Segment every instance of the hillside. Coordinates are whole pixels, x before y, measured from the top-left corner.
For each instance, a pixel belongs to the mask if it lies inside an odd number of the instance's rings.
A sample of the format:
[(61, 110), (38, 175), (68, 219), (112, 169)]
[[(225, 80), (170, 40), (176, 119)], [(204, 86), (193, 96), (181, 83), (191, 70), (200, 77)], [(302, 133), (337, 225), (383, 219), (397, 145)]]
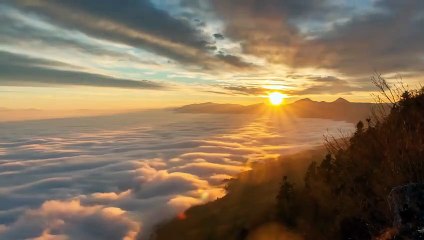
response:
[(255, 165), (251, 171), (242, 173), (236, 178), (230, 181), (227, 188), (228, 194), (222, 198), (204, 205), (193, 207), (186, 211), (184, 220), (176, 218), (157, 227), (156, 235), (151, 238), (155, 240), (190, 239), (196, 240), (217, 239), (235, 240), (242, 239), (245, 230), (255, 228), (265, 221), (269, 220), (276, 219), (275, 207), (276, 207), (275, 197), (278, 191), (281, 176), (286, 175), (300, 183), (303, 178), (304, 170), (314, 159), (321, 158), (326, 154), (324, 148), (318, 148), (316, 149), (307, 151), (289, 156), (283, 157), (278, 160)]
[(307, 118), (318, 118), (338, 120), (342, 120), (350, 122), (356, 122), (369, 116), (374, 106), (372, 103), (356, 103), (350, 102), (342, 98), (340, 98), (332, 102), (319, 102), (308, 99), (302, 99), (290, 104), (274, 107), (267, 106), (266, 104), (257, 104), (245, 106), (236, 104), (228, 104), (206, 103), (186, 105), (175, 109), (175, 111), (182, 113), (194, 113), (235, 114), (262, 114), (265, 112), (274, 111), (274, 112), (278, 111), (288, 116), (293, 116)]

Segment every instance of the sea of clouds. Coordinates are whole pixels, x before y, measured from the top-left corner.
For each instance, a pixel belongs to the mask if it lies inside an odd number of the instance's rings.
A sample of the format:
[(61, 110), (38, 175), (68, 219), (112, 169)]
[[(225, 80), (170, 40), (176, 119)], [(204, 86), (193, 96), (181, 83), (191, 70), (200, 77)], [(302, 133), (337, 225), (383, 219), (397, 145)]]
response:
[(213, 200), (224, 195), (223, 181), (242, 171), (248, 170), (251, 163), (271, 160), (282, 154), (287, 154), (322, 144), (324, 134), (335, 134), (340, 130), (352, 130), (352, 124), (338, 121), (315, 119), (280, 118), (275, 116), (208, 114), (181, 114), (163, 110), (153, 110), (141, 112), (109, 116), (0, 123), (0, 239), (77, 239), (81, 240), (102, 239), (146, 239), (155, 224), (178, 214), (191, 206)]

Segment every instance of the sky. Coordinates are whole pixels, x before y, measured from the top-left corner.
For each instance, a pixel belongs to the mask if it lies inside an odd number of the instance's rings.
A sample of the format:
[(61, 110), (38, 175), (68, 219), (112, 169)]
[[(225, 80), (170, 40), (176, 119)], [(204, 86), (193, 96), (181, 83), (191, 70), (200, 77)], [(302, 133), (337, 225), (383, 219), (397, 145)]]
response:
[(100, 0), (5, 0), (0, 2), (0, 108), (21, 109), (135, 109), (169, 107), (193, 103), (208, 102), (251, 104), (262, 101), (267, 92), (277, 90), (289, 96), (288, 101), (309, 97), (313, 99), (331, 101), (341, 96), (353, 101), (372, 101), (371, 92), (375, 90), (369, 78), (378, 71), (392, 83), (401, 79), (410, 86), (415, 86), (422, 82), (424, 54), (424, 0), (285, 0)]

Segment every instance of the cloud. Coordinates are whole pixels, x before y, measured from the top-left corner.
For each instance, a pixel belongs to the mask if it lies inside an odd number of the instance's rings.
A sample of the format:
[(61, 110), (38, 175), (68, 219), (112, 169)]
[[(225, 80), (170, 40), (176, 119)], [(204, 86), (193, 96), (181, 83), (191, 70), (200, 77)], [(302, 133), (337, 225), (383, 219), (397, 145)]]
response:
[(73, 51), (73, 53), (77, 53), (90, 54), (93, 58), (96, 57), (108, 58), (120, 61), (128, 61), (145, 64), (155, 65), (156, 61), (148, 61), (124, 51), (109, 49), (107, 43), (92, 39), (82, 34), (77, 34), (73, 31), (61, 29), (47, 23), (45, 23), (48, 27), (44, 26), (40, 26), (39, 22), (35, 21), (30, 16), (22, 16), (23, 14), (9, 7), (5, 7), (5, 5), (1, 5), (3, 9), (0, 9), (0, 20), (3, 24), (0, 30), (0, 41), (4, 44), (11, 46), (34, 46), (34, 48), (41, 46), (44, 48), (51, 47), (62, 50)]
[[(78, 0), (73, 2), (65, 1), (47, 1), (43, 2), (21, 1), (16, 1), (15, 5), (26, 11), (34, 12), (50, 19), (54, 19), (55, 23), (61, 25), (66, 28), (72, 28), (77, 29), (87, 34), (132, 45), (140, 45), (171, 56), (184, 58), (184, 55), (179, 56), (175, 49), (167, 48), (166, 43), (162, 42), (154, 43), (154, 39), (161, 39), (192, 47), (198, 49), (204, 48), (206, 43), (199, 32), (192, 28), (189, 23), (173, 18), (165, 11), (158, 9), (149, 1), (144, 0), (140, 1), (131, 1), (127, 0), (119, 3), (111, 0), (103, 1), (101, 5)], [(130, 31), (115, 29), (114, 26), (121, 26), (125, 29)], [(137, 38), (132, 31), (146, 37)], [(99, 20), (103, 20), (101, 23), (95, 23)]]
[(196, 205), (198, 205), (202, 203), (202, 201), (197, 198), (184, 196), (177, 196), (168, 201), (168, 204), (177, 210), (181, 212), (184, 211), (190, 207)]
[(79, 239), (83, 240), (100, 239), (120, 239), (135, 240), (141, 230), (141, 226), (126, 215), (126, 212), (118, 208), (99, 206), (84, 206), (77, 200), (71, 200), (69, 201), (47, 201), (38, 209), (28, 210), (13, 224), (9, 226), (3, 231), (2, 236), (7, 239), (22, 239), (35, 238), (44, 239), (48, 237), (55, 239)]
[(59, 62), (31, 57), (2, 51), (0, 51), (0, 85), (7, 86), (35, 86), (39, 85), (60, 86), (66, 85), (71, 86), (113, 87), (117, 88), (138, 89), (150, 89), (155, 90), (166, 89), (163, 85), (151, 81), (116, 78), (104, 75), (75, 70), (67, 70), (62, 67), (73, 68), (72, 66)]
[[(290, 0), (286, 1), (272, 0), (236, 0), (232, 1), (220, 0), (208, 0), (212, 10), (223, 22), (226, 39), (231, 39), (241, 43), (243, 53), (249, 54), (265, 59), (270, 63), (286, 66), (295, 69), (325, 69), (345, 74), (361, 76), (372, 74), (376, 70), (385, 73), (423, 71), (424, 39), (424, 32), (419, 29), (424, 22), (422, 16), (424, 12), (423, 2), (419, 0), (412, 0), (405, 2), (400, 2), (395, 0), (362, 2), (353, 4), (327, 0), (308, 0), (304, 1)], [(194, 8), (203, 9), (189, 0), (185, 3)]]
[(172, 172), (170, 173), (166, 170), (161, 170), (159, 171), (153, 170), (153, 175), (148, 175), (145, 169), (139, 169), (141, 177), (140, 176), (141, 183), (140, 187), (137, 191), (137, 196), (144, 198), (148, 198), (154, 196), (169, 195), (176, 194), (182, 192), (186, 192), (194, 190), (201, 188), (208, 188), (208, 182), (199, 178), (198, 176), (194, 175), (184, 172)]
[(267, 60), (272, 63), (277, 63), (290, 64), (295, 54), (296, 48), (304, 39), (294, 21), (301, 19), (316, 19), (331, 13), (330, 9), (334, 12), (336, 8), (330, 8), (330, 1), (320, 0), (297, 1), (293, 0), (286, 1), (270, 0), (259, 1), (251, 0), (237, 0), (233, 1), (217, 0), (210, 0), (210, 4), (218, 17), (223, 19), (225, 26), (224, 32), (227, 37), (242, 43), (242, 48), (245, 53), (254, 55)]
[(233, 175), (243, 171), (249, 170), (249, 167), (239, 166), (234, 166), (227, 164), (219, 164), (208, 162), (201, 162), (197, 163), (190, 163), (180, 167), (173, 169), (175, 171), (180, 171), (190, 173), (199, 176), (207, 176), (214, 175), (220, 173)]
[(374, 1), (374, 6), (375, 10), (368, 13), (356, 16), (342, 24), (337, 25), (329, 32), (325, 33), (313, 40), (307, 41), (300, 47), (293, 64), (299, 66), (308, 66), (319, 67), (336, 70), (345, 73), (353, 75), (368, 75), (374, 71), (386, 72), (409, 71), (423, 71), (424, 39), (424, 32), (419, 30), (424, 22), (422, 16), (424, 13), (424, 2), (417, 0), (412, 0), (405, 2), (401, 2), (394, 0), (388, 0), (386, 1)]
[(333, 76), (329, 76), (325, 77), (315, 77), (309, 78), (314, 81), (302, 89), (296, 90), (291, 90), (286, 92), (292, 95), (300, 95), (321, 94), (344, 94), (353, 92), (358, 91), (370, 91), (374, 90), (373, 88), (353, 85), (353, 83)]
[[(290, 95), (300, 95), (323, 94), (350, 94), (353, 92), (366, 92), (373, 91), (376, 89), (371, 85), (364, 85), (364, 80), (360, 79), (348, 80), (343, 79), (333, 76), (325, 76), (325, 77), (309, 75), (301, 76), (300, 77), (305, 83), (301, 84), (295, 88), (280, 89), (280, 91)], [(229, 94), (235, 94), (248, 95), (261, 96), (272, 90), (261, 87), (253, 86), (233, 85), (225, 86), (219, 86), (226, 90), (230, 91), (230, 93), (226, 92), (224, 93)], [(293, 78), (298, 78), (297, 76), (293, 76)]]
[(23, 12), (34, 13), (51, 22), (66, 29), (72, 29), (96, 38), (124, 44), (136, 48), (140, 48), (166, 57), (182, 64), (202, 67), (206, 69), (215, 69), (219, 66), (230, 68), (247, 67), (239, 62), (215, 56), (211, 51), (216, 49), (212, 37), (196, 26), (195, 22), (172, 16), (166, 11), (159, 8), (149, 0), (136, 1), (128, 0), (118, 2), (111, 0), (103, 1), (101, 5), (86, 2), (82, 0), (72, 1), (31, 1), (21, 0), (19, 1), (7, 1), (7, 3)]
[[(225, 195), (224, 184), (226, 179), (248, 169), (249, 163), (273, 160), (280, 154), (303, 149), (304, 145), (319, 144), (322, 140), (323, 131), (336, 132), (340, 129), (352, 128), (351, 123), (306, 119), (289, 121), (274, 127), (267, 118), (243, 115), (189, 115), (166, 111), (153, 110), (120, 115), (4, 123), (0, 124), (0, 224), (0, 239), (42, 238), (99, 239), (119, 239), (137, 232), (137, 237), (146, 238), (156, 224), (180, 213), (190, 206), (212, 200)], [(284, 138), (278, 138), (283, 132)]]
[[(192, 79), (194, 73), (200, 73), (204, 79), (215, 80), (219, 76), (222, 81), (245, 79), (240, 74), (249, 73), (249, 79), (269, 79), (271, 75), (289, 71), (321, 71), (349, 82), (344, 88), (359, 86), (368, 87), (368, 83), (351, 80), (372, 74), (375, 70), (384, 73), (405, 72), (418, 73), (423, 71), (423, 33), (419, 30), (424, 21), (422, 17), (424, 6), (420, 0), (411, 0), (406, 3), (400, 3), (395, 0), (379, 1), (364, 1), (357, 3), (323, 0), (288, 1), (270, 0), (257, 1), (253, 0), (204, 0), (200, 1), (184, 0), (176, 2), (169, 1), (127, 0), (118, 3), (112, 0), (103, 1), (101, 6), (81, 0), (73, 1), (49, 1), (7, 0), (1, 6), (7, 6), (0, 16), (6, 25), (0, 29), (2, 41), (16, 49), (22, 44), (29, 43), (38, 46), (49, 46), (49, 49), (74, 49), (101, 61), (103, 57), (130, 62), (155, 65), (158, 69), (164, 66), (183, 68), (189, 72), (188, 76)], [(253, 94), (255, 86), (240, 83), (245, 89), (222, 91), (206, 90), (218, 94)], [(299, 85), (313, 92), (324, 92), (323, 87), (308, 86), (299, 80)], [(62, 30), (68, 34), (54, 33), (58, 29)], [(129, 88), (138, 87), (126, 82)], [(29, 23), (28, 19), (34, 19), (34, 23)], [(155, 61), (146, 60), (154, 56)], [(41, 54), (46, 50), (40, 47)], [(119, 45), (126, 50), (120, 51)]]
[(221, 60), (233, 66), (235, 66), (239, 68), (253, 68), (254, 66), (254, 64), (246, 62), (239, 57), (234, 55), (223, 53), (225, 52), (219, 52), (219, 53), (215, 55)]
[(223, 35), (219, 33), (215, 33), (214, 35), (213, 33), (214, 38), (218, 40), (222, 40), (225, 39), (224, 35)]
[(245, 95), (263, 95), (267, 90), (263, 88), (259, 87), (243, 86), (224, 86), (223, 88), (227, 90), (230, 90), (231, 92), (240, 94)]
[(124, 198), (130, 197), (131, 193), (132, 193), (131, 190), (126, 190), (126, 191), (119, 193), (112, 192), (100, 193), (101, 192), (94, 193), (91, 195), (94, 199), (101, 200), (107, 200), (112, 201)]

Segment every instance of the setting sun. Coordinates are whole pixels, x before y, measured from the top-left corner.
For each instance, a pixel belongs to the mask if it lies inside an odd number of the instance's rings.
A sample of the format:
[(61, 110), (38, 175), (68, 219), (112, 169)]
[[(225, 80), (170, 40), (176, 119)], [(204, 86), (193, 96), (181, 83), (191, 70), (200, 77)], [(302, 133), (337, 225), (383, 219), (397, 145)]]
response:
[(279, 92), (271, 92), (273, 93), (269, 93), (268, 97), (271, 104), (274, 105), (280, 105), (282, 104), (285, 97), (285, 95)]

